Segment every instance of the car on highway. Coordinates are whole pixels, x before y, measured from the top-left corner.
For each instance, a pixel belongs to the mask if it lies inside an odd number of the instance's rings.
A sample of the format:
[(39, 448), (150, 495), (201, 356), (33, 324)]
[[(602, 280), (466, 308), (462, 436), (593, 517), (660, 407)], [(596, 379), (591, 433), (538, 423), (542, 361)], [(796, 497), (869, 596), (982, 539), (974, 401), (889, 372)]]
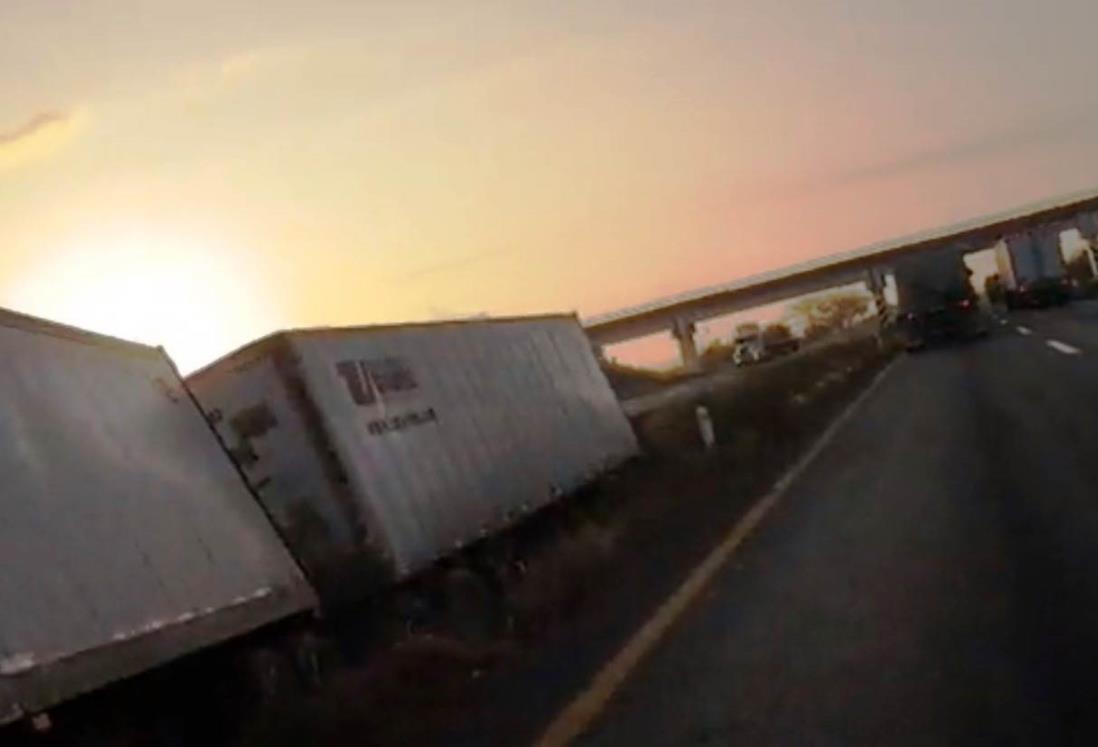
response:
[(1044, 278), (1036, 280), (1031, 283), (1020, 283), (1005, 296), (1008, 309), (1033, 308), (1046, 308), (1050, 306), (1063, 305), (1071, 299), (1074, 289), (1070, 278), (1066, 277), (1058, 278)]
[(986, 315), (974, 294), (959, 296), (943, 296), (937, 304), (923, 308), (904, 311), (897, 318), (897, 328), (904, 346), (909, 350), (918, 350), (937, 342), (972, 339), (988, 334), (990, 327)]

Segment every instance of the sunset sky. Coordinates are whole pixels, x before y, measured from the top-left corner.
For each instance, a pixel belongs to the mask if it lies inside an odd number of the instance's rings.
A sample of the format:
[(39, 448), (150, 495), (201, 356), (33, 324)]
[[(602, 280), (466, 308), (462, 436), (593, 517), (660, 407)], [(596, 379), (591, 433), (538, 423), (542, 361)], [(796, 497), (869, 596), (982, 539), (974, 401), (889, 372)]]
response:
[(0, 21), (0, 305), (143, 341), (163, 343), (187, 370), (273, 328), (563, 310), (592, 314), (1098, 184), (1098, 3), (989, 1), (611, 2), (363, 2), (348, 0), (2, 0)]

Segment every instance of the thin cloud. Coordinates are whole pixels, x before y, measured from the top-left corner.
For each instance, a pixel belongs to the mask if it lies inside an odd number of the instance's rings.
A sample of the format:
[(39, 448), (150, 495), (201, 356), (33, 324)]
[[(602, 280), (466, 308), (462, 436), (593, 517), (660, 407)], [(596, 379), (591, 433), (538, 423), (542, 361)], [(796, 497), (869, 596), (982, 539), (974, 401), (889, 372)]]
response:
[(394, 279), (407, 281), (441, 273), (446, 273), (460, 271), (490, 259), (512, 253), (506, 249), (500, 249), (460, 257), (447, 261), (421, 267), (399, 275)]
[(308, 46), (284, 46), (246, 50), (230, 55), (221, 61), (218, 70), (223, 82), (237, 82), (266, 73), (277, 72), (283, 68), (301, 63), (309, 57), (311, 50)]
[(315, 52), (311, 46), (293, 46), (269, 47), (242, 50), (219, 59), (190, 66), (180, 72), (176, 88), (171, 92), (192, 103), (203, 103), (215, 97), (235, 90), (239, 87), (263, 79), (284, 75), (293, 68), (306, 62)]
[(8, 146), (18, 141), (32, 136), (37, 132), (58, 123), (63, 123), (67, 118), (66, 114), (58, 112), (43, 112), (36, 115), (24, 124), (6, 132), (0, 132), (0, 147)]
[(38, 113), (22, 124), (12, 129), (0, 132), (0, 171), (17, 167), (26, 163), (47, 158), (54, 155), (68, 145), (84, 126), (87, 116), (83, 110), (78, 110), (71, 113), (52, 111)]
[(1027, 149), (1056, 146), (1077, 141), (1092, 142), (1098, 117), (1087, 113), (1066, 113), (1058, 117), (1051, 117), (1046, 121), (1030, 121), (1017, 126), (990, 131), (974, 137), (960, 138), (936, 147), (926, 148), (895, 157), (871, 161), (838, 170), (813, 173), (797, 178), (754, 179), (750, 182), (731, 188), (725, 195), (741, 206), (761, 202), (785, 201), (793, 197), (813, 194), (840, 187), (905, 176), (950, 165), (966, 164), (977, 161), (1003, 157), (1008, 158)]
[(845, 183), (896, 176), (942, 165), (959, 163), (1015, 153), (1022, 149), (1038, 146), (1050, 146), (1072, 141), (1090, 134), (1093, 130), (1095, 122), (1092, 116), (1064, 116), (1043, 121), (1029, 122), (1017, 127), (991, 132), (978, 137), (953, 142), (937, 148), (927, 149), (898, 158), (846, 170), (832, 177), (835, 183)]

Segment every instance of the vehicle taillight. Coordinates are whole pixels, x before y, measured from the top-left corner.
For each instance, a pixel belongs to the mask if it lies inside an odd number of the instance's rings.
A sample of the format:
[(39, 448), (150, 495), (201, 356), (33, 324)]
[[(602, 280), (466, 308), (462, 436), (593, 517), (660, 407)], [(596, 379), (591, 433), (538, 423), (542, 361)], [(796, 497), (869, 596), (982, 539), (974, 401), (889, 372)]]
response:
[(965, 309), (970, 308), (972, 303), (970, 299), (964, 299), (959, 302), (960, 308)]

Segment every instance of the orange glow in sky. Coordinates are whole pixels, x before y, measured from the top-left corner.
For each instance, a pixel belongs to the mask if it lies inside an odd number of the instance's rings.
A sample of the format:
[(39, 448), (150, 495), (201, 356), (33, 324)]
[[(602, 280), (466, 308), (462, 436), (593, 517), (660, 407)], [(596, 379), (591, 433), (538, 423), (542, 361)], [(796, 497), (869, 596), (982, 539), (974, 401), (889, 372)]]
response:
[(1098, 181), (1098, 93), (1090, 81), (1098, 4), (1066, 3), (1055, 12), (1015, 0), (958, 4), (865, 0), (847, 2), (543, 3), (348, 3), (341, 0), (193, 0), (187, 3), (42, 0), (0, 6), (0, 305), (166, 346), (186, 371), (274, 327), (571, 310), (593, 314), (1083, 188)]
[(79, 239), (25, 266), (9, 294), (14, 307), (35, 311), (51, 319), (150, 344), (159, 344), (168, 336), (173, 357), (188, 364), (210, 360), (226, 352), (226, 341), (258, 336), (278, 317), (277, 304), (261, 295), (261, 288), (247, 282), (248, 268), (237, 261), (232, 253), (200, 239), (185, 239), (180, 232), (167, 229), (150, 228), (143, 231)]

